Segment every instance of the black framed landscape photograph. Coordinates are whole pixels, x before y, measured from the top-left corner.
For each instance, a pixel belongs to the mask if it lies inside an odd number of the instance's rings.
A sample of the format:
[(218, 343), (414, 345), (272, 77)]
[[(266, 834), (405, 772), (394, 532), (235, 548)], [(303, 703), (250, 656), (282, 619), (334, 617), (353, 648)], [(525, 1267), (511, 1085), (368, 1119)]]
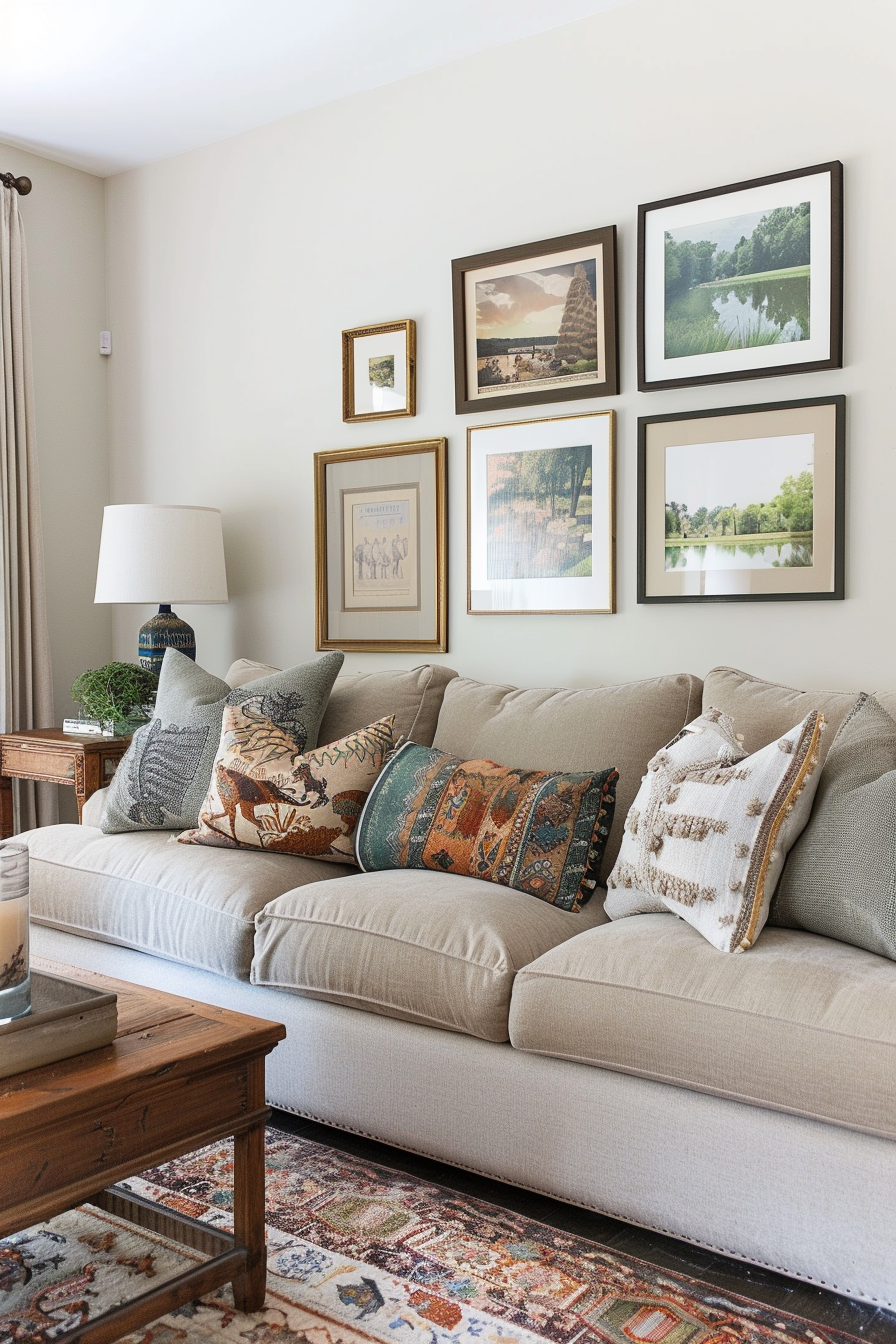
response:
[(842, 163), (833, 162), (639, 206), (638, 255), (638, 386), (641, 391), (834, 368), (842, 366), (842, 294), (843, 246)]
[(442, 438), (360, 449), (342, 449), (315, 453), (315, 488), (316, 626), (318, 649), (340, 648), (349, 651), (447, 652), (447, 615), (446, 440)]
[(618, 391), (616, 317), (616, 228), (612, 226), (456, 259), (452, 263), (455, 360), (456, 411), (461, 414), (496, 406), (502, 409), (593, 396), (615, 395)]
[(837, 396), (754, 406), (639, 418), (638, 467), (638, 602), (843, 599), (844, 579), (845, 397)]
[(343, 420), (347, 423), (416, 415), (416, 327), (412, 318), (343, 331)]
[(567, 613), (612, 614), (615, 610), (615, 419), (613, 410), (533, 421), (472, 427), (468, 431), (468, 613), (473, 614), (546, 614)]

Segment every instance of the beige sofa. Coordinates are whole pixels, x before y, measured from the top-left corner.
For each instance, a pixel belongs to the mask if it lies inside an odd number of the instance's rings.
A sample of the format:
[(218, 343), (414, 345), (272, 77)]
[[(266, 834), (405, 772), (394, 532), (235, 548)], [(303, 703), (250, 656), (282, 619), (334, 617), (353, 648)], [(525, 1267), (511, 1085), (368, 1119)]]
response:
[[(280, 855), (182, 846), (168, 832), (110, 835), (89, 824), (30, 831), (35, 949), (59, 960), (285, 1022), (289, 1033), (268, 1061), (268, 1095), (273, 1105), (571, 1201), (890, 1308), (896, 1305), (896, 963), (816, 935), (768, 926), (748, 955), (726, 957), (673, 915), (641, 915), (609, 924), (598, 893), (579, 915), (563, 912), (516, 891), (457, 876), (415, 870), (371, 873)], [(617, 813), (603, 874), (613, 864), (626, 814), (650, 756), (709, 704), (731, 713), (753, 751), (818, 707), (828, 718), (826, 746), (855, 699), (854, 692), (797, 693), (721, 667), (701, 682), (686, 674), (590, 690), (517, 690), (457, 677), (442, 667), (339, 677), (320, 733), (324, 742), (394, 711), (399, 731), (465, 758), (480, 756), (531, 768), (620, 769)], [(88, 804), (87, 823), (101, 815), (101, 794)], [(258, 670), (236, 665), (233, 684)], [(896, 694), (879, 699), (896, 716)]]

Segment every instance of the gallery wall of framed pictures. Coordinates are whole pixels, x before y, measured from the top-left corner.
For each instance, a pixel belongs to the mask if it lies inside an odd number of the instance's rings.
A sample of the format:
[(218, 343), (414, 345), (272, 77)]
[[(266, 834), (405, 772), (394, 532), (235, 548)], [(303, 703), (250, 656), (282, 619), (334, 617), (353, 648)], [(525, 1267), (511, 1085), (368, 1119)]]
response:
[[(620, 392), (615, 224), (465, 256), (451, 261), (455, 412), (490, 416), (467, 430), (467, 614), (474, 615), (612, 614), (616, 610), (615, 411), (584, 411), (507, 421), (506, 411), (616, 395)], [(638, 207), (636, 313), (639, 394), (843, 367), (843, 167), (836, 161), (665, 198)], [(845, 591), (846, 398), (834, 395), (709, 409), (681, 408), (638, 416), (637, 603), (843, 599)], [(447, 652), (447, 439), (440, 438), (315, 453), (317, 647), (363, 651)], [(361, 423), (416, 414), (417, 335), (413, 318), (343, 331), (343, 421)]]

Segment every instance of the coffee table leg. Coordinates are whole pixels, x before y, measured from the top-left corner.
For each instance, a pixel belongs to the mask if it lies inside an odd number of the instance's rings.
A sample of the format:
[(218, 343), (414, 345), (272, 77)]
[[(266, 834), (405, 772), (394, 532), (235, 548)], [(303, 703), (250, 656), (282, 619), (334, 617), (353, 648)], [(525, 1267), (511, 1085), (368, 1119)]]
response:
[(260, 1124), (235, 1137), (234, 1186), (234, 1232), (237, 1245), (245, 1246), (249, 1252), (245, 1271), (233, 1279), (232, 1285), (235, 1304), (238, 1310), (248, 1312), (260, 1310), (264, 1303), (266, 1290), (264, 1126)]

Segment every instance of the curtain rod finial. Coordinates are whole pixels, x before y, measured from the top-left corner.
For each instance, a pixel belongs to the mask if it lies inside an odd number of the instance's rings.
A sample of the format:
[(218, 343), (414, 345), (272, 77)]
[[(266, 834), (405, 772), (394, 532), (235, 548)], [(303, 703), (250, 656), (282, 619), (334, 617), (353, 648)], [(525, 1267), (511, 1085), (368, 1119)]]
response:
[(15, 190), (21, 195), (26, 195), (30, 193), (32, 189), (32, 182), (28, 177), (22, 176), (16, 178), (10, 173), (0, 173), (0, 182), (7, 187)]

